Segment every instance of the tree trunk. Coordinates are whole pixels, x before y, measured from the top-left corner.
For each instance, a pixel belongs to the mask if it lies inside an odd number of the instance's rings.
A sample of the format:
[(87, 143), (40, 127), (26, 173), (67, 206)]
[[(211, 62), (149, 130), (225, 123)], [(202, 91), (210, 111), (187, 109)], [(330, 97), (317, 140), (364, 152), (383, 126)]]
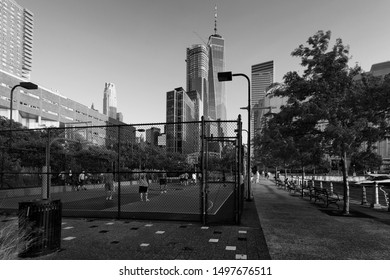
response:
[(301, 197), (305, 196), (304, 195), (303, 189), (304, 185), (305, 173), (305, 168), (302, 164), (302, 180), (301, 193)]
[(287, 178), (288, 175), (287, 172), (286, 164), (284, 164), (285, 169), (284, 167), (285, 174), (285, 178)]
[(349, 215), (349, 204), (350, 200), (349, 193), (349, 185), (347, 180), (348, 176), (347, 171), (348, 171), (347, 164), (347, 154), (344, 150), (342, 157), (343, 166), (342, 164), (343, 182), (343, 190), (344, 188), (343, 199), (344, 203), (343, 208), (343, 214), (345, 215)]

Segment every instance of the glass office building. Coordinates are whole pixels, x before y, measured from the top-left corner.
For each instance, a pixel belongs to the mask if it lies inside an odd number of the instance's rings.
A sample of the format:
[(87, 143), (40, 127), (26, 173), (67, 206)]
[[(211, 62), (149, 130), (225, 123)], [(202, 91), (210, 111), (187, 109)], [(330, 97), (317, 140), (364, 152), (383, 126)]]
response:
[(201, 44), (196, 44), (187, 49), (186, 57), (186, 61), (187, 67), (186, 76), (187, 92), (191, 92), (196, 91), (199, 95), (199, 97), (203, 107), (200, 116), (208, 116), (208, 102), (204, 102), (208, 100), (208, 71), (209, 67), (208, 50), (206, 46)]
[(115, 85), (112, 83), (105, 83), (104, 93), (103, 100), (103, 114), (104, 114), (110, 117), (110, 118), (117, 119), (117, 95)]
[(262, 63), (252, 65), (251, 74), (252, 85), (251, 94), (251, 106), (252, 110), (251, 119), (251, 140), (254, 136), (261, 128), (261, 120), (264, 113), (269, 111), (269, 109), (264, 109), (264, 107), (271, 107), (269, 100), (266, 100), (266, 92), (268, 87), (273, 83), (274, 79), (274, 61), (269, 61)]
[(225, 46), (224, 39), (219, 34), (214, 34), (209, 37), (208, 45), (209, 51), (209, 67), (208, 80), (209, 88), (208, 109), (208, 113), (207, 118), (214, 120), (220, 119), (222, 120), (226, 120), (226, 98), (225, 87), (224, 83), (218, 81), (218, 77), (217, 76), (218, 72), (222, 72), (225, 71), (225, 65), (224, 52)]

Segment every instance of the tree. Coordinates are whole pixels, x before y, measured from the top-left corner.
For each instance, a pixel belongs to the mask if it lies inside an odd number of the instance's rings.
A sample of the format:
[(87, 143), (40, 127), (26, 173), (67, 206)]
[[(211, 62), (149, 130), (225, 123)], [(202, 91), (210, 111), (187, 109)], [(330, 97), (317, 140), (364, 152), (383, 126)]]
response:
[[(336, 39), (335, 45), (329, 50), (329, 43), (331, 36), (331, 32), (319, 31), (307, 40), (307, 46), (301, 45), (292, 52), (292, 56), (299, 57), (304, 70), (301, 76), (296, 71), (285, 74), (283, 87), (279, 87), (274, 93), (277, 96), (288, 97), (288, 101), (279, 114), (283, 116), (283, 121), (290, 129), (290, 133), (287, 129), (287, 136), (291, 135), (291, 129), (302, 136), (294, 139), (295, 146), (301, 148), (305, 145), (315, 146), (319, 158), (324, 150), (330, 155), (339, 156), (343, 163), (344, 201), (343, 214), (349, 214), (349, 187), (347, 181), (347, 159), (365, 142), (373, 143), (383, 137), (388, 126), (386, 120), (388, 116), (389, 98), (385, 93), (384, 83), (364, 74), (362, 79), (356, 78), (362, 76), (360, 67), (356, 66), (352, 68), (348, 67), (349, 55), (349, 48), (344, 45), (341, 39)], [(383, 100), (381, 103), (375, 100)], [(309, 150), (309, 154), (314, 152)]]
[(303, 179), (305, 175), (305, 168), (309, 168), (314, 169), (322, 164), (324, 152), (318, 140), (319, 135), (315, 133), (308, 133), (308, 127), (299, 122), (294, 122), (295, 119), (286, 106), (279, 114), (269, 114), (266, 120), (260, 136), (254, 139), (255, 148), (254, 152), (257, 158), (261, 159), (267, 166), (282, 167), (286, 168), (288, 167), (302, 170)]
[(370, 171), (379, 170), (380, 167), (382, 163), (382, 157), (379, 155), (371, 151), (365, 150), (353, 154), (351, 158), (351, 166), (353, 166), (353, 171), (356, 172), (365, 173), (363, 172)]

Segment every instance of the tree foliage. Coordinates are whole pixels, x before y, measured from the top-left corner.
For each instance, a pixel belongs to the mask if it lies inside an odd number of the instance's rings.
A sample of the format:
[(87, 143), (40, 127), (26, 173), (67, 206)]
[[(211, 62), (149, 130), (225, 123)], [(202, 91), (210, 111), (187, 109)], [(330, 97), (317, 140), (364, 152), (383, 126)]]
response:
[[(300, 58), (303, 69), (302, 75), (295, 71), (289, 72), (284, 76), (284, 82), (282, 86), (274, 87), (273, 95), (288, 98), (287, 103), (278, 114), (274, 114), (264, 132), (269, 135), (264, 135), (260, 141), (267, 142), (267, 137), (273, 142), (264, 148), (273, 149), (272, 156), (284, 160), (289, 159), (290, 164), (297, 160), (304, 167), (312, 164), (319, 165), (325, 155), (336, 156), (343, 158), (344, 199), (344, 212), (349, 213), (349, 191), (347, 181), (347, 158), (358, 152), (363, 143), (367, 144), (368, 150), (372, 149), (375, 142), (384, 137), (388, 129), (389, 101), (389, 78), (381, 79), (362, 73), (360, 66), (349, 67), (349, 47), (343, 44), (342, 39), (336, 39), (334, 46), (330, 47), (331, 32), (319, 31), (309, 38), (306, 45), (301, 45), (292, 52), (292, 56)], [(278, 147), (284, 143), (285, 148)], [(290, 156), (284, 155), (291, 152)], [(288, 147), (288, 151), (283, 151)]]

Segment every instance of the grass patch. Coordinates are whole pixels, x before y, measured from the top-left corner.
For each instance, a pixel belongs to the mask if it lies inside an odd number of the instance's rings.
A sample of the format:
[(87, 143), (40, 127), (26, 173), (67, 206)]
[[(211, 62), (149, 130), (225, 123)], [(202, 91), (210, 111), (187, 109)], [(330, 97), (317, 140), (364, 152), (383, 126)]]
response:
[(19, 230), (19, 222), (18, 218), (12, 217), (12, 218), (5, 216), (0, 216), (0, 260), (12, 260), (17, 259), (20, 252), (29, 246), (32, 241), (30, 234), (25, 230)]

